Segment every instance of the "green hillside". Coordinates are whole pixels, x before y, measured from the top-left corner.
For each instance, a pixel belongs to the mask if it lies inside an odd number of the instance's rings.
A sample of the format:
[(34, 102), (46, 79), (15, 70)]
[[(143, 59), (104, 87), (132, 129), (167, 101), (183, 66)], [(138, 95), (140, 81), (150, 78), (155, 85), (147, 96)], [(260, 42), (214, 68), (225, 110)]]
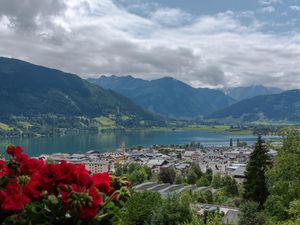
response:
[(180, 81), (170, 77), (165, 77), (160, 79), (148, 81), (128, 76), (119, 77), (115, 76), (106, 77), (105, 75), (97, 79), (89, 79), (89, 81), (98, 85), (104, 88), (113, 90), (129, 98), (145, 109), (163, 116), (179, 119), (189, 119), (203, 116), (226, 107), (236, 102), (230, 97), (226, 96), (223, 92), (216, 90), (205, 88), (194, 88)]
[(259, 96), (244, 100), (233, 105), (227, 108), (211, 114), (208, 118), (213, 119), (234, 120), (245, 122), (263, 121), (286, 122), (300, 122), (300, 90), (291, 90), (278, 94)]
[[(35, 65), (22, 61), (14, 59), (0, 58), (0, 122), (7, 124), (19, 122), (18, 120), (25, 120), (22, 122), (27, 122), (51, 124), (57, 118), (65, 118), (67, 122), (72, 126), (72, 120), (69, 118), (83, 118), (90, 119), (97, 118), (102, 116), (113, 120), (115, 125), (128, 127), (139, 126), (141, 120), (147, 121), (146, 125), (159, 124), (163, 122), (160, 118), (146, 111), (127, 98), (115, 92), (101, 88), (88, 82), (73, 74), (64, 73), (64, 72)], [(124, 116), (130, 119), (123, 120)]]

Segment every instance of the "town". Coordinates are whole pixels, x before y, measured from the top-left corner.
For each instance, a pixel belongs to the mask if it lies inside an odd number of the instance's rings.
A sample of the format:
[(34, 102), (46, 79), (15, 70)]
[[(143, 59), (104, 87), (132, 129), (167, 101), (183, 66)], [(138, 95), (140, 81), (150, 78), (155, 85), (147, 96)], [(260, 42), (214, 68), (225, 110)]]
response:
[[(108, 152), (100, 152), (95, 150), (91, 150), (85, 153), (75, 153), (73, 154), (65, 153), (41, 154), (38, 158), (46, 160), (50, 160), (56, 162), (63, 160), (70, 162), (83, 164), (91, 174), (102, 172), (107, 172), (114, 173), (117, 166), (128, 165), (133, 163), (148, 167), (154, 173), (158, 173), (162, 170), (170, 167), (174, 168), (177, 173), (188, 168), (194, 163), (199, 164), (201, 171), (205, 173), (209, 168), (215, 174), (228, 175), (235, 179), (239, 184), (243, 180), (245, 168), (247, 164), (250, 155), (254, 147), (245, 145), (241, 146), (211, 146), (205, 147), (198, 143), (190, 143), (192, 144), (180, 145), (156, 145), (146, 148), (140, 146), (137, 148), (126, 149), (124, 145), (114, 151)], [(271, 160), (276, 155), (277, 151), (270, 149), (268, 154)], [(275, 142), (271, 145), (280, 145), (280, 142)]]
[[(181, 194), (188, 189), (193, 192), (209, 190), (213, 193), (218, 193), (218, 186), (211, 185), (206, 182), (189, 181), (189, 178), (181, 180), (174, 180), (178, 177), (184, 177), (192, 167), (196, 165), (203, 174), (211, 173), (211, 181), (217, 177), (230, 177), (238, 185), (242, 183), (245, 177), (245, 172), (248, 160), (250, 155), (253, 150), (253, 146), (247, 146), (247, 143), (236, 141), (236, 143), (231, 139), (228, 146), (203, 146), (199, 143), (193, 143), (182, 145), (156, 145), (146, 148), (141, 146), (134, 148), (126, 149), (124, 144), (115, 151), (102, 153), (96, 150), (92, 150), (82, 154), (76, 153), (72, 154), (62, 153), (57, 153), (49, 155), (40, 155), (39, 158), (51, 162), (58, 162), (63, 160), (77, 164), (83, 164), (91, 174), (107, 172), (114, 174), (123, 175), (118, 170), (131, 165), (140, 166), (147, 169), (152, 177), (148, 179), (133, 180), (133, 188), (135, 192), (142, 192), (146, 190), (159, 193), (162, 198), (166, 198), (172, 194)], [(205, 212), (217, 211), (223, 215), (223, 223), (238, 224), (239, 218), (239, 210), (237, 206), (233, 204), (211, 204), (210, 201), (192, 205), (199, 216), (204, 215)], [(175, 171), (173, 179), (169, 180), (159, 179), (157, 176), (169, 170)], [(269, 146), (268, 157), (270, 161), (276, 156), (277, 152)], [(280, 142), (274, 142), (271, 146), (280, 146)]]

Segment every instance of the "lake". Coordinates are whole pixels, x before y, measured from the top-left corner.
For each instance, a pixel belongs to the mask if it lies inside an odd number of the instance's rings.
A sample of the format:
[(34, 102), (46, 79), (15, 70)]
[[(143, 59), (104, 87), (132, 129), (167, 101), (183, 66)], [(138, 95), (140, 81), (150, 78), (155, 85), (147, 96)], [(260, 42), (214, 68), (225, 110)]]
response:
[[(91, 150), (97, 150), (101, 152), (116, 150), (122, 143), (125, 143), (126, 147), (132, 147), (140, 145), (147, 147), (156, 144), (186, 144), (194, 141), (202, 143), (205, 146), (229, 146), (230, 138), (237, 139), (241, 141), (245, 141), (250, 145), (256, 142), (256, 136), (250, 135), (236, 135), (225, 133), (218, 133), (203, 131), (119, 131), (117, 132), (108, 132), (97, 134), (82, 134), (74, 136), (49, 137), (29, 138), (0, 139), (0, 149), (3, 151), (9, 143), (22, 146), (25, 151), (25, 153), (31, 156), (37, 156), (41, 154), (46, 154), (58, 152), (73, 153), (85, 152)], [(281, 137), (273, 136), (266, 136), (263, 138), (268, 139), (277, 140)]]

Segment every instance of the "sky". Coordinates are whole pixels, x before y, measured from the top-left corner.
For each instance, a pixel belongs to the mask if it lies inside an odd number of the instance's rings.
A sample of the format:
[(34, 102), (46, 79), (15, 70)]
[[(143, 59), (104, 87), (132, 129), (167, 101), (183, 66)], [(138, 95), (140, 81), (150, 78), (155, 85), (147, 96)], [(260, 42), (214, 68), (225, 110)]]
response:
[(196, 87), (225, 88), (238, 86), (261, 85), (278, 87), (286, 90), (300, 88), (300, 0), (138, 0), (0, 0), (0, 56), (22, 59), (33, 63), (77, 74), (84, 78), (95, 77), (102, 75), (131, 75), (145, 79), (155, 79), (167, 76), (173, 77)]

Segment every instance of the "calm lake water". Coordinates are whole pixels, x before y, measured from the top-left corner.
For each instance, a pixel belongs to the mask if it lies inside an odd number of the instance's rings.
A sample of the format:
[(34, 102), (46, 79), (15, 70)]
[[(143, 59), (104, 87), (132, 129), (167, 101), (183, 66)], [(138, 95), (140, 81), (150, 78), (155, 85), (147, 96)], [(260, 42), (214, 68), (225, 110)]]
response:
[[(126, 132), (119, 131), (117, 132), (95, 134), (82, 134), (74, 136), (51, 137), (29, 138), (0, 139), (0, 148), (2, 152), (9, 143), (22, 146), (26, 153), (31, 156), (37, 156), (41, 154), (45, 154), (58, 152), (73, 153), (85, 152), (91, 150), (97, 150), (102, 152), (111, 151), (119, 147), (123, 143), (125, 143), (126, 147), (132, 147), (142, 145), (148, 147), (154, 144), (185, 144), (194, 141), (202, 143), (205, 146), (229, 146), (229, 142), (230, 138), (237, 139), (241, 141), (245, 141), (250, 145), (256, 141), (256, 136), (250, 135), (235, 135), (223, 133), (216, 133), (204, 131), (134, 131)], [(279, 140), (279, 137), (273, 136), (266, 136), (265, 139)]]

